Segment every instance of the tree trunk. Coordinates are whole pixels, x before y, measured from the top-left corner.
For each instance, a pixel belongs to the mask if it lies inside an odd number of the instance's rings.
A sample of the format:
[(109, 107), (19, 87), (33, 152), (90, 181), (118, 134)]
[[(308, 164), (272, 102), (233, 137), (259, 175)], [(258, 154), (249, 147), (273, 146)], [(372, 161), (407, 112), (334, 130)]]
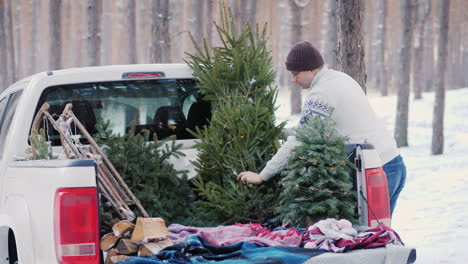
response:
[(328, 66), (333, 69), (337, 69), (337, 49), (336, 51), (338, 40), (338, 25), (337, 20), (338, 22), (337, 15), (337, 0), (327, 0), (327, 11), (326, 19), (327, 21), (326, 38), (324, 50), (324, 58)]
[(428, 1), (428, 5), (431, 7), (431, 11), (424, 29), (424, 43), (425, 41), (423, 53), (424, 59), (424, 66), (423, 64), (424, 71), (423, 73), (425, 82), (423, 87), (423, 91), (432, 91), (434, 86), (434, 72), (435, 68), (434, 66), (435, 62), (434, 57), (434, 21), (432, 7), (432, 1)]
[(170, 51), (169, 24), (169, 0), (161, 0), (159, 1), (152, 1), (152, 16), (151, 20), (152, 28), (152, 40), (151, 55), (151, 59), (153, 63), (170, 63)]
[(193, 24), (192, 28), (191, 33), (195, 40), (197, 44), (201, 46), (202, 45), (203, 33), (204, 12), (204, 8), (203, 4), (204, 0), (196, 0), (192, 2), (193, 6), (192, 5), (193, 10), (192, 17)]
[(38, 66), (37, 68), (37, 63), (39, 39), (37, 34), (37, 30), (38, 24), (35, 22), (39, 20), (39, 15), (41, 11), (41, 6), (39, 2), (40, 1), (32, 1), (31, 6), (31, 22), (29, 34), (30, 34), (30, 49), (29, 58), (27, 73), (29, 75), (36, 73)]
[(364, 7), (364, 0), (338, 0), (338, 11), (339, 21), (337, 57), (338, 59), (338, 69), (346, 73), (356, 80), (361, 86), (365, 93), (366, 91), (366, 71), (364, 59), (364, 45), (362, 27)]
[(376, 62), (374, 66), (376, 67), (376, 74), (375, 78), (376, 82), (376, 88), (381, 92), (382, 96), (388, 96), (388, 87), (385, 64), (386, 64), (385, 56), (386, 40), (386, 28), (387, 6), (387, 0), (377, 0), (377, 24), (375, 32), (375, 38), (374, 42), (375, 48), (375, 58)]
[(88, 63), (89, 66), (96, 66), (101, 65), (101, 56), (100, 52), (101, 44), (100, 19), (102, 7), (101, 9), (102, 4), (101, 0), (88, 0), (87, 10), (88, 16), (88, 35), (87, 39)]
[(204, 8), (205, 12), (204, 26), (203, 26), (205, 30), (205, 38), (208, 45), (211, 45), (212, 41), (213, 27), (213, 1), (204, 1), (205, 6)]
[(395, 136), (398, 147), (408, 146), (408, 123), (409, 101), (410, 77), (410, 68), (411, 58), (413, 29), (412, 20), (412, 8), (414, 8), (414, 0), (401, 0), (402, 35), (399, 56), (400, 54), (400, 66), (398, 76), (399, 83), (398, 84), (397, 111), (396, 115)]
[(23, 42), (22, 29), (24, 27), (23, 22), (24, 18), (22, 14), (23, 13), (22, 9), (23, 7), (20, 1), (12, 1), (13, 15), (14, 35), (13, 39), (15, 43), (14, 42), (15, 48), (15, 60), (16, 64), (15, 67), (16, 79), (19, 80), (24, 77), (24, 63), (22, 62), (23, 54), (25, 47)]
[(8, 85), (7, 76), (8, 75), (7, 66), (6, 66), (8, 62), (7, 57), (6, 41), (5, 32), (5, 24), (6, 26), (4, 15), (5, 4), (5, 0), (0, 0), (0, 65), (6, 65), (2, 67), (0, 67), (0, 93), (7, 88)]
[(127, 25), (126, 23), (127, 28), (126, 32), (127, 36), (126, 36), (128, 43), (128, 62), (129, 64), (133, 64), (137, 63), (137, 50), (138, 48), (136, 44), (136, 17), (135, 0), (127, 0)]
[(15, 47), (13, 43), (13, 32), (12, 9), (12, 4), (11, 0), (5, 0), (4, 8), (6, 12), (4, 14), (4, 32), (6, 40), (6, 58), (7, 62), (6, 66), (7, 70), (7, 74), (6, 81), (7, 87), (12, 84), (17, 80), (17, 74), (15, 70), (16, 61), (15, 60)]
[(439, 21), (440, 25), (439, 30), (438, 53), (437, 67), (436, 72), (440, 73), (435, 76), (435, 100), (433, 116), (433, 128), (431, 152), (434, 155), (442, 154), (444, 147), (444, 135), (443, 131), (444, 123), (445, 91), (445, 81), (447, 57), (448, 51), (447, 52), (448, 41), (450, 1), (440, 1)]
[[(462, 72), (467, 73), (468, 71), (468, 27), (464, 26), (462, 30), (463, 30), (463, 34), (462, 45), (463, 49), (462, 54)], [(462, 7), (463, 13), (467, 14), (468, 12), (468, 4), (466, 1), (462, 1)], [(468, 87), (468, 74), (463, 74), (463, 83), (462, 87)], [(463, 25), (467, 25), (468, 23), (468, 19), (466, 16), (461, 20), (463, 21)]]
[(249, 23), (254, 27), (256, 19), (257, 0), (241, 0), (241, 8), (245, 10), (244, 11), (241, 17), (242, 17), (242, 28), (245, 24)]
[(419, 2), (418, 9), (422, 10), (422, 17), (418, 23), (419, 28), (418, 31), (418, 40), (416, 45), (415, 52), (413, 59), (414, 63), (413, 75), (414, 83), (413, 85), (414, 89), (414, 99), (422, 99), (422, 92), (424, 88), (425, 82), (423, 71), (423, 63), (425, 58), (423, 57), (424, 45), (424, 34), (425, 30), (431, 10), (430, 0)]
[(50, 30), (49, 51), (49, 70), (58, 70), (62, 68), (61, 60), (62, 58), (62, 52), (61, 29), (61, 12), (62, 0), (51, 0), (49, 3), (49, 26)]
[[(302, 37), (302, 12), (303, 7), (299, 6), (295, 1), (290, 1), (291, 14), (292, 18), (291, 43), (292, 45), (301, 41)], [(289, 81), (290, 92), (291, 114), (300, 114), (302, 110), (302, 102), (301, 87), (298, 85)]]

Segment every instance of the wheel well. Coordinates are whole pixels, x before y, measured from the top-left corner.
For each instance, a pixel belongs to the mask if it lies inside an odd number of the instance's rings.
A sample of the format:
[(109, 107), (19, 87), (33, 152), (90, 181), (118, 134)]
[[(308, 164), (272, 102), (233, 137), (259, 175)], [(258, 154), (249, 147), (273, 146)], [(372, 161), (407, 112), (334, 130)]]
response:
[(8, 232), (8, 258), (9, 264), (17, 264), (18, 262), (18, 255), (17, 250), (16, 241), (14, 233), (12, 229), (9, 229)]

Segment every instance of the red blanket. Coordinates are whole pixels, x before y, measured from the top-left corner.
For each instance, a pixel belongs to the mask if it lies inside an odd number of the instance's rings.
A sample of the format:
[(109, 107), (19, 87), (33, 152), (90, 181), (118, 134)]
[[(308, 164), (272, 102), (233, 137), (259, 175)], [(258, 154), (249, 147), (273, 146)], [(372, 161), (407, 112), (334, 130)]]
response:
[(208, 243), (215, 246), (222, 246), (234, 244), (238, 242), (248, 242), (263, 246), (282, 246), (297, 247), (301, 245), (302, 238), (299, 232), (294, 228), (286, 230), (270, 231), (265, 227), (263, 227), (259, 224), (237, 224), (228, 226), (208, 227), (193, 227), (176, 224), (172, 224), (168, 228), (170, 235), (169, 239), (176, 244), (184, 241), (187, 237), (196, 235), (202, 237)]

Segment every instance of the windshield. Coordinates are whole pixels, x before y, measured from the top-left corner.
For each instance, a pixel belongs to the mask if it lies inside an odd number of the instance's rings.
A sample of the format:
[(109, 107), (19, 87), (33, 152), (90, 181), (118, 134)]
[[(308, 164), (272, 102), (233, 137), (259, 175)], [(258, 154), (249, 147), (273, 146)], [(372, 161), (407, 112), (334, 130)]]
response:
[[(201, 99), (195, 88), (196, 83), (195, 79), (168, 79), (160, 80), (123, 81), (71, 84), (49, 87), (43, 91), (36, 109), (36, 113), (45, 102), (50, 105), (49, 113), (56, 119), (63, 111), (67, 103), (73, 103), (72, 110), (91, 135), (97, 132), (96, 123), (109, 120), (112, 132), (122, 135), (129, 131), (133, 120), (136, 124), (136, 133), (142, 133), (149, 130), (151, 135), (155, 132), (159, 140), (173, 135), (178, 139), (189, 139), (194, 138), (186, 129), (195, 130), (196, 126), (203, 128), (210, 116), (210, 105)], [(45, 132), (54, 145), (60, 145), (60, 139), (57, 132), (48, 124)]]

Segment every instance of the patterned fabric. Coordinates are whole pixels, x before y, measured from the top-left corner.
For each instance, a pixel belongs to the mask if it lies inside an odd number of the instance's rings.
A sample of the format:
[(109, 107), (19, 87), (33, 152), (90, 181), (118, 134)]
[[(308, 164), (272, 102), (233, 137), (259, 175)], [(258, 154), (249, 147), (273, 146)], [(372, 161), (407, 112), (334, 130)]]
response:
[(166, 248), (156, 255), (151, 255), (143, 257), (131, 257), (120, 263), (125, 264), (181, 264), (185, 263), (192, 264), (212, 263), (229, 264), (269, 264), (273, 263), (280, 264), (292, 264), (303, 263), (312, 257), (325, 253), (325, 251), (317, 249), (306, 249), (298, 247), (262, 247), (253, 243), (241, 242), (226, 246), (214, 246), (209, 244), (199, 236), (192, 236), (187, 238), (184, 242)]
[(384, 246), (387, 244), (404, 245), (399, 236), (393, 229), (382, 224), (381, 224), (376, 227), (360, 233), (352, 239), (334, 239), (328, 237), (318, 228), (306, 231), (303, 235), (303, 245), (309, 242), (313, 242), (316, 246), (316, 248), (323, 249), (332, 252), (345, 252), (354, 249), (372, 248)]
[(305, 102), (304, 107), (302, 112), (302, 116), (300, 120), (300, 125), (303, 126), (306, 124), (307, 120), (308, 117), (313, 115), (328, 116), (330, 115), (333, 109), (331, 105), (326, 102), (319, 99), (313, 98), (311, 98), (311, 99)]
[(280, 246), (297, 247), (301, 244), (302, 238), (299, 232), (294, 228), (287, 230), (270, 231), (265, 227), (263, 227), (259, 224), (237, 224), (228, 226), (208, 227), (193, 227), (176, 224), (172, 224), (168, 228), (170, 234), (169, 239), (175, 244), (183, 242), (187, 237), (196, 235), (199, 236), (211, 245), (218, 246), (224, 246), (244, 241), (264, 246)]

